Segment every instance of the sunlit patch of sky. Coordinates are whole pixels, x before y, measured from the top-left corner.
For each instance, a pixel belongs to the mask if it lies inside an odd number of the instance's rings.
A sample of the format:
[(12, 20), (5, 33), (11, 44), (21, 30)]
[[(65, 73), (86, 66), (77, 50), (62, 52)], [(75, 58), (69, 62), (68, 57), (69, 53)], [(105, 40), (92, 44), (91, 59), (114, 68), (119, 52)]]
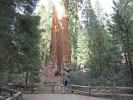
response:
[[(113, 0), (91, 0), (93, 8), (99, 10), (98, 6), (100, 6), (100, 10), (102, 11), (99, 11), (102, 17), (104, 14), (112, 14), (113, 12), (112, 5), (113, 7)], [(64, 8), (62, 4), (61, 6), (61, 2), (64, 0), (40, 0), (38, 4), (43, 4), (46, 9), (46, 10), (50, 10), (48, 9), (54, 5), (55, 5), (57, 12), (58, 10), (58, 15), (59, 19), (63, 18), (61, 17), (64, 16)], [(96, 4), (99, 3), (99, 5)]]
[(54, 6), (57, 12), (59, 20), (60, 19), (65, 15), (65, 10), (63, 5), (62, 4), (62, 0), (41, 0), (38, 2), (38, 6), (41, 5), (43, 5), (47, 11), (50, 11), (53, 7)]
[(59, 20), (60, 19), (64, 16), (65, 16), (65, 9), (63, 5), (62, 4), (62, 0), (52, 0), (53, 3), (57, 12), (58, 16)]
[[(102, 9), (102, 12), (104, 14), (106, 13), (106, 14), (110, 14), (113, 13), (113, 9), (112, 8), (113, 7), (113, 0), (91, 0), (92, 3), (92, 5), (94, 8), (97, 8), (97, 3), (99, 3), (101, 8), (100, 9)], [(99, 9), (99, 8), (98, 9)]]

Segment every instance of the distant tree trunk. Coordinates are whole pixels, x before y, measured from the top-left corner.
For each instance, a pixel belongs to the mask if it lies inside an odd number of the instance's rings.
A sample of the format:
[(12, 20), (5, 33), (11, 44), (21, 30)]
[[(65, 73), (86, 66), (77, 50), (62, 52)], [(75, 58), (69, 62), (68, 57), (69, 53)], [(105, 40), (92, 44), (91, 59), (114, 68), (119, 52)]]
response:
[(11, 82), (12, 80), (12, 74), (10, 70), (8, 73), (8, 82)]
[(132, 86), (133, 84), (133, 68), (132, 59), (130, 53), (131, 52), (127, 52), (124, 54), (125, 58), (126, 64), (129, 68), (130, 72), (131, 80)]
[[(133, 69), (132, 58), (130, 48), (132, 48), (132, 46), (130, 44), (130, 34), (131, 34), (128, 28), (128, 27), (127, 25), (127, 29), (125, 33), (127, 32), (126, 37), (123, 38), (123, 40), (125, 51), (127, 54), (126, 53), (127, 58), (126, 56), (127, 60), (126, 59), (127, 63), (127, 67), (128, 66), (130, 70), (131, 82), (132, 86), (133, 84)], [(124, 41), (124, 38), (126, 38), (126, 41)]]
[(25, 77), (25, 88), (29, 87), (28, 86), (29, 76), (29, 72), (27, 70)]
[(128, 65), (130, 69), (130, 72), (132, 84), (133, 86), (133, 68), (132, 59), (130, 53), (130, 52), (127, 53), (128, 61)]

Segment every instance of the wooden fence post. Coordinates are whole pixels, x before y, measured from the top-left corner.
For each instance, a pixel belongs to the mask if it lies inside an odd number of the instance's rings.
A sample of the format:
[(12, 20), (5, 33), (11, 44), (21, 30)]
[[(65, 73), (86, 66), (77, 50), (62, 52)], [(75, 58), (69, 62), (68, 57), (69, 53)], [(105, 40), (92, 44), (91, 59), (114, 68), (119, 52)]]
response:
[(57, 84), (52, 84), (52, 93), (55, 93), (57, 91), (55, 89), (56, 85)]
[(113, 84), (112, 91), (112, 98), (116, 100), (119, 99), (117, 97), (117, 93), (118, 91), (116, 85), (117, 84)]
[(91, 95), (91, 87), (92, 86), (88, 85), (88, 93), (90, 97)]

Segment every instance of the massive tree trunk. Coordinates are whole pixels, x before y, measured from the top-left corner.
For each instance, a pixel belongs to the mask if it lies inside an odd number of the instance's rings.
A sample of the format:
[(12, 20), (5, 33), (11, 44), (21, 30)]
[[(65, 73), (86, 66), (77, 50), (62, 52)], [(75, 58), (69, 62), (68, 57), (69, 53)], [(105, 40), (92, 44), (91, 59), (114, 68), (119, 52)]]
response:
[(71, 62), (71, 50), (69, 40), (70, 42), (69, 30), (68, 32), (69, 19), (67, 14), (68, 8), (68, 3), (67, 1), (69, 0), (65, 0), (64, 2), (65, 14), (60, 20), (58, 17), (58, 13), (61, 13), (57, 11), (56, 7), (53, 7), (52, 23), (51, 32), (51, 38), (50, 55), (51, 58), (48, 65), (46, 66), (44, 66), (44, 73), (46, 77), (44, 78), (47, 80), (57, 80), (58, 78), (62, 78), (62, 77), (64, 73), (64, 69), (66, 68), (67, 70), (67, 68), (63, 66), (69, 66)]

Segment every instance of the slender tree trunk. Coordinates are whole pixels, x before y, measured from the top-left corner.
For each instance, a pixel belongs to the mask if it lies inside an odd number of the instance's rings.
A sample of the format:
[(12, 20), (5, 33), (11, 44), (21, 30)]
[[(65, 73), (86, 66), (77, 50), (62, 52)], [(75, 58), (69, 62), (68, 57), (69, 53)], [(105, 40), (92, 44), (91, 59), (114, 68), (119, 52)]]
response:
[(132, 58), (130, 50), (131, 47), (132, 49), (132, 46), (130, 44), (130, 34), (131, 34), (128, 28), (128, 27), (127, 25), (127, 30), (126, 39), (125, 48), (127, 55), (128, 61), (128, 65), (130, 69), (131, 81), (132, 86), (133, 84), (133, 69)]
[(129, 51), (127, 55), (128, 57), (128, 65), (130, 69), (131, 81), (133, 86), (133, 68), (132, 59)]
[(29, 72), (27, 70), (25, 77), (25, 86), (27, 89), (28, 85), (29, 75)]
[[(123, 55), (125, 56), (126, 64), (129, 68), (130, 72), (131, 82), (133, 86), (133, 68), (132, 59), (130, 53), (131, 52), (127, 52)], [(126, 53), (127, 53), (127, 54), (126, 55)]]

